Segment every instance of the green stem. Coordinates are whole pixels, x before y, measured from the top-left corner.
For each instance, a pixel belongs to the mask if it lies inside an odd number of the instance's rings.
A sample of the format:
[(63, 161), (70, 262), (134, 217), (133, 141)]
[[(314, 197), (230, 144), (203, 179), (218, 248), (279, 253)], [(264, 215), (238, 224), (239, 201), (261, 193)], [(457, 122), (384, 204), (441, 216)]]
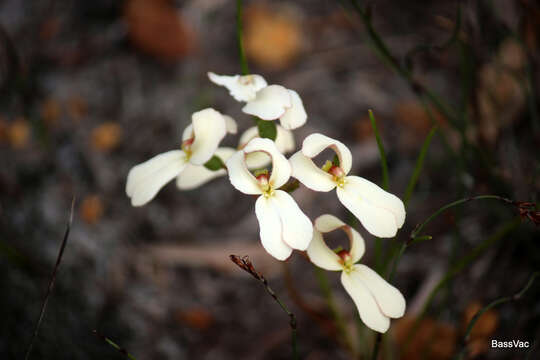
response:
[(380, 160), (382, 172), (382, 187), (384, 190), (388, 190), (389, 182), (389, 178), (387, 161), (386, 154), (380, 135), (378, 131), (375, 118), (373, 113), (371, 109), (368, 111), (369, 117), (376, 139), (380, 156)]
[(431, 129), (423, 143), (422, 147), (417, 159), (415, 167), (407, 186), (404, 196), (403, 203), (407, 206), (415, 187), (423, 168), (424, 160), (431, 142), (432, 138), (436, 132), (438, 127), (435, 124)]
[(412, 74), (406, 67), (401, 65), (397, 59), (390, 51), (386, 44), (375, 30), (372, 24), (370, 15), (359, 4), (357, 0), (350, 0), (353, 7), (358, 14), (363, 23), (370, 41), (370, 45), (382, 61), (408, 82), (411, 87), (417, 96), (425, 95), (429, 100), (449, 121), (454, 127), (459, 128), (456, 124), (454, 112), (437, 94), (425, 86), (420, 84), (414, 79)]
[(95, 330), (93, 330), (93, 334), (97, 336), (103, 340), (108, 344), (111, 346), (126, 357), (131, 360), (136, 360), (136, 358), (132, 355), (125, 349), (118, 345), (110, 339), (107, 337), (101, 334)]
[(397, 254), (393, 256), (394, 260), (390, 271), (387, 276), (387, 280), (391, 281), (395, 273), (398, 264), (407, 247), (418, 242), (432, 239), (432, 237), (427, 235), (419, 235), (425, 226), (445, 211), (451, 208), (470, 201), (488, 199), (498, 200), (510, 204), (515, 204), (512, 200), (496, 195), (479, 195), (481, 196), (470, 197), (461, 199), (448, 204), (442, 207), (429, 216), (424, 222), (418, 225), (411, 234), (407, 242), (403, 242)]
[(468, 202), (476, 200), (491, 199), (498, 200), (510, 204), (515, 203), (511, 200), (497, 195), (479, 195), (481, 196), (470, 197), (461, 199), (448, 204), (442, 207), (436, 211), (431, 215), (422, 223), (417, 226), (410, 236), (410, 241), (414, 240), (421, 232), (426, 225), (436, 218), (441, 214), (447, 210), (458, 205)]
[[(372, 128), (374, 132), (380, 156), (380, 160), (382, 172), (382, 187), (384, 190), (388, 190), (389, 184), (389, 178), (387, 161), (386, 154), (381, 138), (379, 133), (374, 115), (371, 109), (368, 112)], [(378, 272), (380, 272), (382, 264), (382, 240), (379, 238), (375, 238), (375, 267)]]
[(237, 37), (239, 54), (241, 66), (242, 74), (245, 75), (249, 74), (249, 69), (244, 49), (243, 42), (243, 9), (242, 0), (237, 0)]
[(464, 336), (462, 341), (463, 345), (462, 349), (458, 355), (454, 358), (459, 360), (464, 358), (466, 354), (467, 349), (466, 345), (469, 338), (471, 332), (478, 319), (486, 312), (492, 308), (507, 302), (519, 300), (532, 285), (537, 277), (540, 276), (540, 272), (536, 271), (538, 272), (533, 273), (524, 287), (517, 293), (513, 295), (500, 298), (492, 302), (477, 312), (470, 321), (468, 325)]
[(354, 354), (354, 348), (348, 333), (344, 319), (337, 307), (334, 300), (331, 288), (329, 284), (328, 279), (325, 272), (321, 269), (317, 267), (314, 267), (315, 272), (318, 282), (320, 288), (324, 296), (339, 333), (340, 333), (342, 340), (346, 347)]
[(486, 251), (492, 245), (501, 239), (517, 227), (520, 223), (520, 219), (518, 217), (502, 225), (494, 234), (483, 241), (475, 247), (465, 256), (449, 269), (443, 277), (437, 284), (430, 293), (419, 315), (415, 321), (413, 327), (408, 336), (403, 348), (403, 353), (405, 353), (414, 335), (418, 329), (420, 324), (427, 313), (435, 297), (438, 293), (446, 284), (449, 281)]

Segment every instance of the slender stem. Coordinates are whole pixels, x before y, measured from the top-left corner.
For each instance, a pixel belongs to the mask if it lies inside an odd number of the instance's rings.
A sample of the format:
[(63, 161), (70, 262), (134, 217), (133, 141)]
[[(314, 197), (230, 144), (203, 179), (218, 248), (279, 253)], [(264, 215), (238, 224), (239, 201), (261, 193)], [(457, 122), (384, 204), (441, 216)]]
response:
[[(380, 160), (382, 173), (382, 187), (384, 190), (388, 190), (389, 184), (389, 178), (387, 160), (386, 153), (379, 133), (374, 115), (372, 109), (368, 110), (369, 117), (373, 131), (375, 135), (376, 140), (380, 156)], [(375, 268), (379, 273), (382, 263), (382, 240), (376, 236), (375, 241)]]
[(314, 267), (315, 272), (318, 282), (320, 288), (326, 300), (329, 309), (334, 320), (336, 326), (341, 336), (343, 341), (346, 346), (352, 353), (355, 351), (348, 333), (344, 319), (337, 307), (334, 300), (331, 288), (328, 282), (328, 279), (325, 272), (321, 269), (317, 267)]
[(249, 69), (244, 49), (243, 42), (243, 7), (242, 0), (237, 0), (237, 19), (236, 17), (237, 25), (237, 38), (242, 74), (245, 75), (249, 74)]
[(461, 199), (448, 204), (442, 207), (435, 212), (431, 215), (422, 223), (418, 225), (410, 235), (410, 241), (414, 240), (421, 232), (426, 225), (436, 218), (441, 214), (447, 210), (458, 205), (468, 202), (476, 200), (491, 199), (497, 200), (511, 204), (515, 204), (512, 200), (496, 195), (479, 195), (481, 196), (470, 197)]
[(93, 334), (105, 341), (108, 344), (117, 350), (118, 352), (122, 354), (126, 357), (131, 360), (136, 360), (136, 358), (132, 355), (124, 348), (118, 345), (109, 338), (103, 335), (96, 330), (92, 330)]
[(383, 334), (379, 333), (378, 332), (375, 339), (374, 348), (372, 354), (372, 360), (377, 360), (380, 347), (382, 342), (382, 338)]
[(386, 154), (379, 132), (377, 128), (376, 122), (372, 109), (368, 110), (369, 117), (376, 139), (380, 156), (380, 160), (382, 172), (382, 187), (384, 190), (388, 190), (389, 182), (389, 178), (387, 161)]
[(363, 23), (370, 41), (370, 45), (382, 61), (408, 82), (411, 87), (417, 96), (425, 95), (434, 106), (457, 128), (454, 112), (440, 97), (427, 87), (417, 82), (413, 77), (411, 72), (404, 66), (402, 66), (395, 56), (390, 51), (386, 44), (373, 27), (370, 14), (361, 7), (357, 0), (351, 0), (351, 4), (359, 16)]
[(55, 282), (57, 274), (63, 255), (66, 246), (70, 231), (73, 220), (74, 207), (75, 201), (75, 197), (73, 197), (70, 210), (69, 217), (66, 227), (63, 239), (59, 250), (54, 268), (52, 273), (50, 279), (44, 300), (43, 301), (39, 316), (33, 332), (33, 334), (25, 355), (25, 360), (29, 359), (35, 340), (37, 336), (45, 313), (49, 298), (52, 292)]
[(285, 304), (279, 299), (277, 295), (269, 285), (267, 280), (261, 273), (257, 272), (253, 265), (248, 256), (241, 257), (236, 255), (230, 255), (230, 260), (243, 270), (247, 272), (252, 275), (255, 279), (259, 280), (264, 286), (267, 292), (281, 308), (285, 312), (289, 318), (289, 323), (291, 330), (291, 339), (292, 345), (293, 359), (298, 360), (299, 358), (297, 346), (297, 324), (295, 315), (289, 311)]
[(466, 329), (465, 334), (462, 341), (463, 344), (462, 349), (455, 357), (455, 359), (462, 359), (466, 356), (467, 348), (467, 342), (469, 338), (471, 332), (478, 319), (486, 312), (492, 308), (505, 303), (518, 300), (523, 296), (532, 285), (537, 277), (540, 276), (540, 272), (536, 271), (538, 272), (533, 273), (524, 287), (517, 293), (513, 295), (500, 298), (492, 302), (478, 311), (473, 317), (470, 321)]
[(415, 167), (407, 186), (404, 196), (403, 203), (407, 206), (422, 171), (423, 167), (424, 160), (431, 142), (432, 138), (436, 132), (438, 127), (435, 124), (431, 129), (423, 143), (421, 150), (417, 158)]
[(450, 280), (475, 260), (494, 244), (520, 225), (520, 221), (519, 217), (511, 220), (502, 225), (493, 235), (487, 238), (471, 250), (467, 255), (463, 257), (453, 266), (448, 270), (440, 281), (436, 285), (430, 293), (419, 315), (416, 319), (405, 343), (402, 351), (405, 353), (411, 342), (413, 336), (418, 329), (420, 324), (425, 316), (437, 294), (446, 284)]
[(442, 213), (447, 210), (458, 205), (471, 201), (487, 199), (493, 199), (505, 202), (505, 203), (514, 204), (512, 200), (495, 195), (479, 195), (481, 196), (470, 197), (461, 199), (448, 204), (442, 207), (432, 214), (422, 223), (418, 225), (411, 234), (409, 240), (405, 242), (403, 242), (398, 252), (395, 256), (391, 269), (387, 276), (387, 280), (391, 281), (395, 273), (398, 264), (407, 247), (415, 243), (432, 239), (432, 237), (428, 235), (420, 235), (421, 232), (426, 225)]

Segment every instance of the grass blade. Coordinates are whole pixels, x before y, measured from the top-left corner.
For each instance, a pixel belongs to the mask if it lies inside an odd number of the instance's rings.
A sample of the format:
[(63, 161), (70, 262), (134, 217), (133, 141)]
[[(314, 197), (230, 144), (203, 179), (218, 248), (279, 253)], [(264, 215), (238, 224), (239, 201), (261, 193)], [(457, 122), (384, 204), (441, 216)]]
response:
[(46, 309), (50, 295), (51, 295), (55, 282), (58, 270), (61, 263), (64, 251), (66, 246), (70, 231), (73, 220), (74, 207), (75, 201), (75, 197), (73, 197), (68, 221), (66, 227), (62, 243), (59, 250), (54, 268), (52, 273), (50, 279), (45, 297), (43, 301), (39, 316), (35, 326), (33, 334), (25, 355), (25, 360), (28, 360), (39, 331)]
[(404, 196), (404, 202), (405, 206), (407, 206), (423, 168), (423, 163), (432, 139), (437, 130), (437, 126), (433, 126), (425, 139), (421, 148), (421, 150), (417, 159), (415, 167), (412, 175), (407, 186)]

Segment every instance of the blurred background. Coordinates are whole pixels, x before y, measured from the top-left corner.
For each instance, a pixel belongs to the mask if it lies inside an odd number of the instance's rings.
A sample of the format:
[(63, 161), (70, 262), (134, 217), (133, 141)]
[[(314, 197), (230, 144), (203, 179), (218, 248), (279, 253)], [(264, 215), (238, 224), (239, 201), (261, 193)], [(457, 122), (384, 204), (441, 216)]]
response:
[[(65, 228), (72, 197), (76, 196), (74, 219), (68, 244), (31, 359), (121, 359), (126, 357), (92, 333), (93, 329), (113, 340), (139, 359), (290, 359), (290, 333), (287, 317), (258, 282), (229, 262), (229, 254), (247, 255), (298, 319), (298, 346), (303, 359), (348, 359), (352, 357), (340, 339), (311, 264), (298, 253), (283, 265), (265, 253), (259, 242), (253, 199), (234, 190), (224, 177), (193, 191), (180, 192), (170, 183), (146, 207), (132, 208), (123, 188), (129, 168), (157, 154), (180, 147), (180, 132), (189, 124), (192, 112), (211, 106), (237, 119), (241, 132), (254, 124), (225, 90), (209, 83), (206, 73), (235, 74), (240, 72), (236, 34), (236, 3), (224, 0), (96, 0), (92, 1), (58, 0), (37, 1), (1, 0), (0, 11), (0, 357), (20, 360), (29, 344)], [(294, 133), (298, 145), (309, 133), (320, 132), (343, 141), (353, 151), (353, 173), (381, 183), (380, 157), (366, 110), (374, 110), (388, 158), (391, 192), (403, 196), (422, 144), (434, 122), (440, 124), (425, 159), (424, 169), (408, 207), (407, 220), (397, 239), (384, 241), (385, 252), (406, 240), (414, 227), (447, 202), (478, 194), (495, 194), (521, 201), (538, 201), (540, 124), (538, 103), (540, 6), (534, 1), (371, 1), (367, 19), (393, 55), (390, 60), (379, 57), (361, 16), (346, 2), (318, 0), (284, 1), (244, 1), (244, 43), (251, 71), (300, 93), (309, 116), (307, 124)], [(393, 282), (407, 297), (408, 313), (383, 340), (381, 359), (449, 359), (466, 346), (467, 359), (540, 359), (540, 287), (536, 282), (521, 299), (493, 308), (480, 318), (467, 345), (462, 340), (466, 324), (481, 307), (498, 298), (517, 294), (540, 264), (539, 233), (530, 216), (517, 221), (518, 208), (492, 200), (471, 202), (444, 213), (423, 230), (434, 238), (407, 248)], [(372, 352), (373, 332), (355, 330), (356, 311), (335, 273), (328, 275), (335, 303), (342, 313), (361, 356)], [(314, 193), (301, 186), (292, 196), (312, 219), (327, 212), (352, 221), (333, 193)], [(414, 317), (418, 315), (432, 290), (450, 270), (452, 275), (435, 296), (406, 351), (402, 351)], [(490, 349), (490, 339), (532, 341), (532, 347), (524, 350)], [(369, 247), (362, 262), (375, 268), (374, 238), (355, 223)], [(461, 269), (458, 264), (477, 246), (490, 237), (494, 240)], [(448, 104), (441, 107), (426, 95), (428, 90)], [(226, 138), (224, 144), (236, 147), (238, 136)]]

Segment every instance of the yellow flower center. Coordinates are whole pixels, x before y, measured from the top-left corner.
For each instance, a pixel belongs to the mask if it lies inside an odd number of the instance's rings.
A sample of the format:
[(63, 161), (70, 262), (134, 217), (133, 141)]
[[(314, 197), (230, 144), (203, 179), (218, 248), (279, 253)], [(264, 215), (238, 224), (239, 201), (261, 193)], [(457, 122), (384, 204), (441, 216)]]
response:
[(342, 188), (345, 184), (346, 182), (345, 177), (345, 173), (341, 167), (334, 165), (331, 161), (327, 160), (325, 164), (323, 165), (322, 170), (332, 175), (334, 181), (338, 187)]
[(244, 85), (248, 85), (254, 83), (254, 76), (252, 75), (244, 75), (246, 76), (241, 76), (239, 79), (240, 84)]
[(269, 181), (269, 176), (267, 171), (263, 172), (258, 175), (256, 175), (256, 178), (259, 184), (259, 186), (263, 193), (262, 195), (266, 198), (268, 198), (274, 195), (274, 190)]
[(191, 147), (194, 141), (194, 138), (190, 138), (182, 142), (181, 147), (181, 148), (184, 152), (186, 154), (186, 158), (188, 161), (192, 154), (192, 150)]
[(354, 266), (353, 260), (349, 252), (345, 250), (341, 250), (336, 254), (340, 257), (340, 261), (343, 266), (343, 272), (344, 270), (347, 274), (349, 273), (353, 270), (353, 266)]

